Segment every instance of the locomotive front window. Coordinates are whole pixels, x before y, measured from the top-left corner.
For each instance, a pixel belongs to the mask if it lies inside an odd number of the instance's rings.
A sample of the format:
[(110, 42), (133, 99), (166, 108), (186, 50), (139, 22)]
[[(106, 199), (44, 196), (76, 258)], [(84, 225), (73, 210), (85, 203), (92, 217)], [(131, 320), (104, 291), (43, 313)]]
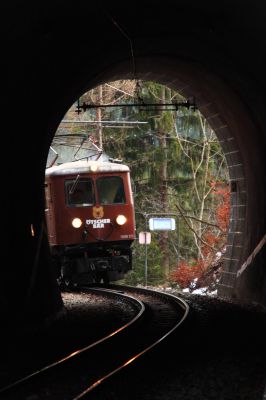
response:
[(118, 176), (111, 176), (109, 177), (102, 177), (97, 179), (96, 183), (99, 200), (100, 204), (123, 204), (127, 201), (125, 201), (125, 197), (124, 186), (122, 178)]
[(78, 206), (87, 206), (95, 204), (95, 198), (94, 194), (93, 185), (91, 179), (72, 179), (70, 180), (66, 180), (65, 183), (66, 200), (66, 204), (73, 207)]

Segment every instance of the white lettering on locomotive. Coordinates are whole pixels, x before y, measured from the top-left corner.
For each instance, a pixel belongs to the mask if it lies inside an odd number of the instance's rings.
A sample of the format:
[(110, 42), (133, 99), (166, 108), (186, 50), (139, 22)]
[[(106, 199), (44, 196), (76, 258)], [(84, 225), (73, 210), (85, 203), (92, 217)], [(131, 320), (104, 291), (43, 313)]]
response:
[(91, 226), (95, 229), (100, 229), (104, 228), (105, 224), (110, 224), (110, 219), (87, 219), (86, 222), (87, 225), (93, 225)]

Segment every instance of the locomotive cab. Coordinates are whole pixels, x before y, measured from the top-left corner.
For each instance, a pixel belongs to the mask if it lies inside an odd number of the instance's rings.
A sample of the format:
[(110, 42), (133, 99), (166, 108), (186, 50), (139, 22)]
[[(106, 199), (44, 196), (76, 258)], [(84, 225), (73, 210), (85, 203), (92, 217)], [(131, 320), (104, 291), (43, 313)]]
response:
[(52, 255), (56, 265), (58, 281), (67, 284), (74, 283), (105, 282), (118, 280), (123, 278), (125, 273), (132, 268), (132, 261), (131, 246), (135, 236), (135, 223), (134, 208), (129, 169), (126, 165), (108, 162), (88, 161), (78, 161), (47, 168), (45, 182), (46, 210), (46, 218), (49, 242)]

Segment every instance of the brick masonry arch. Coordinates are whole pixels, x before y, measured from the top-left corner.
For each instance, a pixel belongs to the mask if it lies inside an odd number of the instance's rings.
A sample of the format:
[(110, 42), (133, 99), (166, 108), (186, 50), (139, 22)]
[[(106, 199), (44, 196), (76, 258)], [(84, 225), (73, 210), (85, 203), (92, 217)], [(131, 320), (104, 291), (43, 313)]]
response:
[[(214, 130), (219, 140), (225, 155), (230, 179), (231, 187), (230, 221), (226, 251), (223, 257), (223, 268), (222, 277), (219, 284), (218, 295), (223, 298), (230, 298), (235, 297), (243, 301), (251, 301), (263, 298), (264, 289), (256, 293), (248, 290), (249, 283), (244, 279), (243, 289), (239, 283), (240, 281), (237, 277), (237, 272), (256, 245), (259, 239), (259, 235), (254, 239), (250, 223), (254, 218), (254, 205), (252, 193), (247, 191), (254, 190), (254, 177), (250, 170), (250, 162), (254, 164), (254, 160), (249, 160), (250, 148), (258, 146), (256, 139), (257, 127), (253, 117), (242, 98), (218, 76), (207, 70), (192, 63), (172, 58), (151, 56), (151, 57), (136, 58), (137, 73), (134, 77), (145, 80), (152, 80), (163, 84), (176, 90), (187, 98), (195, 98), (197, 106)], [(93, 81), (94, 87), (98, 84), (119, 79), (132, 79), (132, 72), (130, 62), (126, 62), (117, 64), (106, 70)], [(245, 278), (249, 280), (250, 276)], [(259, 150), (257, 147), (256, 154)]]

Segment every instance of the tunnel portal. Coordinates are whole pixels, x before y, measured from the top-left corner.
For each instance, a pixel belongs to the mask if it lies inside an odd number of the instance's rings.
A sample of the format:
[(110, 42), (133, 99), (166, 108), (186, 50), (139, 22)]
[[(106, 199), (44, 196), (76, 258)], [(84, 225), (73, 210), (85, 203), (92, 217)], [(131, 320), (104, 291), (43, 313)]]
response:
[[(44, 225), (44, 203), (43, 180), (48, 150), (56, 130), (68, 109), (83, 93), (100, 84), (120, 79), (135, 79), (152, 80), (172, 88), (186, 97), (194, 96), (199, 109), (211, 125), (220, 141), (227, 160), (231, 184), (231, 215), (227, 249), (224, 259), (224, 269), (219, 288), (219, 296), (226, 298), (234, 297), (243, 302), (256, 302), (266, 306), (266, 287), (265, 246), (262, 247), (252, 262), (238, 278), (237, 272), (263, 238), (265, 231), (265, 129), (266, 123), (265, 106), (266, 80), (265, 75), (266, 59), (265, 54), (266, 42), (265, 9), (260, 1), (214, 2), (207, 0), (199, 3), (166, 1), (159, 7), (152, 2), (134, 2), (134, 6), (112, 2), (93, 3), (48, 1), (22, 5), (18, 0), (7, 6), (1, 6), (5, 20), (3, 27), (4, 84), (1, 91), (2, 101), (6, 104), (5, 119), (8, 123), (2, 140), (11, 160), (5, 185), (11, 194), (4, 205), (9, 211), (6, 217), (5, 238), (9, 246), (10, 262), (3, 272), (4, 289), (1, 293), (3, 309), (16, 309), (15, 303), (19, 298), (24, 306), (25, 316), (45, 318), (60, 311), (62, 304), (51, 266)], [(8, 288), (12, 284), (17, 295), (11, 299)], [(30, 230), (34, 226), (34, 237)], [(14, 248), (18, 261), (14, 256)]]

